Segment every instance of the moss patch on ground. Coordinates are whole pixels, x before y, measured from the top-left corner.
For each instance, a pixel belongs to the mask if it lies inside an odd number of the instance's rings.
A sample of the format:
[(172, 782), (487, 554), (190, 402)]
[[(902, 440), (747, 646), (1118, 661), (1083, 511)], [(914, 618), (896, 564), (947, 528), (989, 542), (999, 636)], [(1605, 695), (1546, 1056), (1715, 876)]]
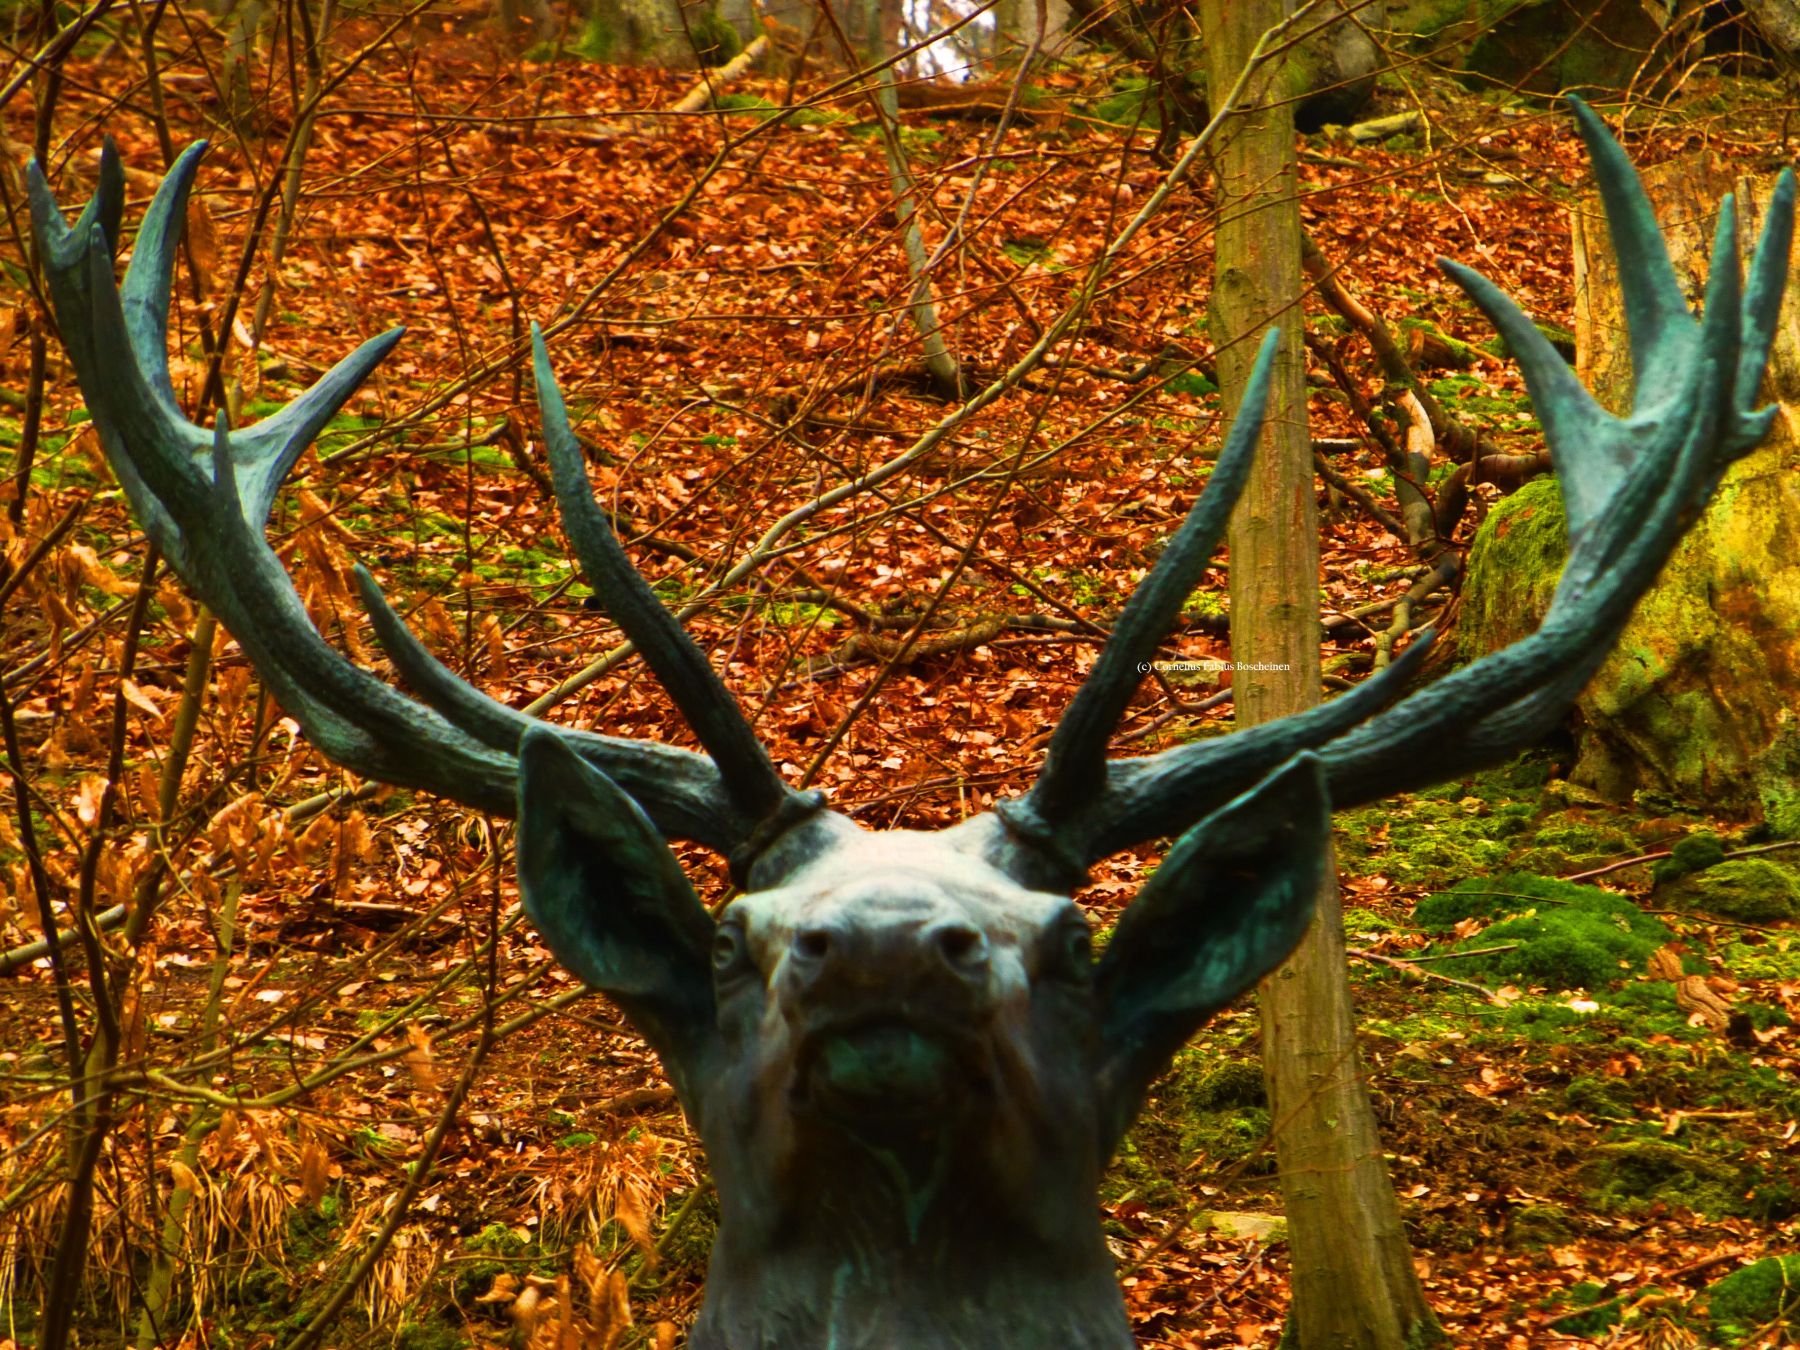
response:
[(1525, 873), (1508, 873), (1492, 879), (1472, 878), (1423, 901), (1415, 908), (1415, 921), (1430, 933), (1451, 933), (1472, 920), (1484, 926), (1442, 948), (1446, 958), (1435, 962), (1433, 967), (1458, 978), (1499, 980), (1562, 990), (1597, 990), (1645, 968), (1651, 954), (1672, 940), (1670, 928), (1618, 894)]
[(1657, 899), (1672, 907), (1710, 914), (1741, 923), (1765, 925), (1800, 920), (1800, 870), (1767, 859), (1753, 857), (1723, 861), (1677, 879), (1656, 891)]
[[(1425, 1251), (1505, 1250), (1507, 1261), (1552, 1262), (1554, 1250), (1595, 1251), (1654, 1225), (1662, 1232), (1694, 1232), (1696, 1258), (1718, 1241), (1707, 1225), (1754, 1225), (1770, 1244), (1800, 1243), (1800, 1157), (1770, 1145), (1800, 1113), (1792, 1010), (1800, 1010), (1800, 935), (1727, 925), (1666, 903), (1668, 886), (1724, 867), (1743, 836), (1703, 818), (1609, 806), (1557, 776), (1570, 757), (1553, 749), (1438, 789), (1339, 816), (1338, 845), (1351, 943), (1415, 968), (1352, 960), (1359, 1043), (1391, 1172), (1413, 1238)], [(1184, 1221), (1196, 1207), (1280, 1214), (1273, 1118), (1263, 1095), (1254, 1009), (1240, 1005), (1207, 1027), (1154, 1088), (1104, 1191), (1117, 1235)], [(1575, 1272), (1533, 1312), (1535, 1326), (1599, 1340), (1667, 1318), (1725, 1346), (1737, 1321), (1708, 1321), (1700, 1274), (1646, 1299)], [(1610, 873), (1601, 887), (1543, 875), (1667, 849), (1675, 852), (1675, 871), (1653, 893), (1650, 862)], [(1678, 1000), (1677, 981), (1700, 976), (1719, 990), (1735, 1019), (1730, 1032)], [(1498, 1002), (1437, 975), (1502, 992)]]
[(1718, 1345), (1739, 1346), (1764, 1332), (1800, 1329), (1800, 1255), (1765, 1258), (1730, 1273), (1711, 1285), (1703, 1298)]

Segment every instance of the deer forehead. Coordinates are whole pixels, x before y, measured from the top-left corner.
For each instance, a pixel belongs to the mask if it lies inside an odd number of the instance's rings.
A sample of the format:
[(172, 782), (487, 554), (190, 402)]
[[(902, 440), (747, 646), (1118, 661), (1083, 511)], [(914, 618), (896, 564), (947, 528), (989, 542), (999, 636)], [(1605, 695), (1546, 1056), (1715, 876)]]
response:
[(1068, 897), (1025, 888), (942, 833), (897, 830), (849, 836), (786, 876), (780, 886), (743, 895), (726, 910), (755, 937), (775, 937), (811, 923), (844, 922), (878, 925), (960, 921), (979, 928), (991, 945), (1024, 942), (1073, 907)]

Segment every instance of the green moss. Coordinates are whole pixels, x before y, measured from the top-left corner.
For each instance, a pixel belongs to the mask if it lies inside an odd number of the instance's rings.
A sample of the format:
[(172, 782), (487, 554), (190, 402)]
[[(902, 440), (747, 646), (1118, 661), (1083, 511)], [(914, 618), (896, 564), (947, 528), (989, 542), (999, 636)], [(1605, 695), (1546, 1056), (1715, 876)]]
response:
[(1575, 1229), (1569, 1211), (1560, 1206), (1544, 1203), (1525, 1206), (1513, 1214), (1507, 1228), (1507, 1239), (1515, 1246), (1533, 1248), (1565, 1244), (1575, 1236)]
[[(1412, 317), (1402, 317), (1397, 321), (1402, 333), (1409, 336), (1415, 328), (1440, 345), (1440, 352), (1444, 354), (1448, 365), (1457, 369), (1464, 369), (1475, 364), (1479, 354), (1478, 348), (1451, 336), (1430, 320)], [(1417, 148), (1416, 140), (1412, 136), (1401, 135), (1388, 138), (1382, 145), (1388, 152), (1400, 152)]]
[(514, 1230), (504, 1223), (494, 1222), (463, 1241), (465, 1257), (452, 1263), (452, 1298), (459, 1306), (469, 1305), (489, 1289), (497, 1276), (507, 1273), (516, 1274), (529, 1267), (531, 1257), (536, 1249), (533, 1241), (520, 1230)]
[[(1533, 325), (1569, 364), (1573, 365), (1575, 360), (1575, 337), (1573, 333), (1556, 325), (1534, 320)], [(1505, 360), (1513, 360), (1514, 354), (1508, 341), (1500, 334), (1479, 345), (1480, 349), (1497, 358)]]
[(1567, 554), (1566, 519), (1558, 481), (1552, 476), (1532, 480), (1496, 505), (1484, 520), (1471, 544), (1457, 630), (1458, 654), (1469, 662), (1508, 646), (1535, 630), (1552, 597)]
[(1712, 831), (1702, 830), (1690, 833), (1672, 847), (1670, 857), (1657, 864), (1652, 873), (1656, 882), (1674, 881), (1689, 874), (1705, 870), (1724, 861), (1724, 846), (1718, 835)]
[(1800, 664), (1800, 511), (1788, 486), (1800, 464), (1800, 440), (1778, 435), (1732, 467), (1707, 511), (1679, 544), (1579, 703), (1587, 726), (1574, 776), (1617, 799), (1647, 788), (1720, 811), (1760, 811), (1787, 826), (1794, 825), (1793, 801), (1800, 793), (1800, 726), (1795, 723), (1791, 693)]
[(1265, 1083), (1260, 1065), (1252, 1060), (1221, 1059), (1214, 1053), (1191, 1049), (1178, 1054), (1170, 1072), (1158, 1086), (1158, 1105), (1165, 1124), (1171, 1129), (1184, 1166), (1204, 1158), (1214, 1164), (1239, 1161), (1258, 1151), (1268, 1136), (1269, 1122)]
[(1636, 852), (1636, 844), (1628, 831), (1577, 815), (1545, 824), (1536, 831), (1531, 846), (1511, 859), (1511, 866), (1517, 870), (1543, 874), (1582, 871), (1610, 860)]
[(1145, 1148), (1141, 1146), (1135, 1129), (1124, 1141), (1108, 1169), (1101, 1186), (1101, 1198), (1104, 1203), (1117, 1204), (1127, 1199), (1134, 1199), (1152, 1208), (1178, 1207), (1184, 1203), (1184, 1192), (1164, 1168), (1157, 1166)]
[(1713, 1218), (1743, 1213), (1749, 1180), (1735, 1167), (1667, 1140), (1639, 1138), (1595, 1145), (1592, 1158), (1583, 1170), (1592, 1204), (1605, 1213), (1640, 1213), (1654, 1203), (1682, 1206)]
[(1573, 1080), (1564, 1090), (1564, 1101), (1568, 1108), (1588, 1117), (1621, 1120), (1633, 1118), (1635, 1111), (1635, 1094), (1622, 1078), (1599, 1075), (1586, 1075)]
[(1577, 1310), (1557, 1318), (1550, 1323), (1551, 1329), (1565, 1336), (1592, 1337), (1618, 1325), (1623, 1317), (1624, 1302), (1622, 1297), (1609, 1297), (1609, 1286), (1595, 1282), (1582, 1282), (1569, 1289), (1567, 1304)]
[(474, 1344), (463, 1329), (443, 1321), (409, 1322), (402, 1324), (393, 1342), (394, 1350), (462, 1350)]
[(1254, 1062), (1229, 1059), (1199, 1079), (1186, 1093), (1186, 1105), (1193, 1109), (1212, 1111), (1245, 1106), (1263, 1106), (1267, 1104), (1266, 1085), (1262, 1069)]
[(1504, 868), (1515, 846), (1509, 840), (1524, 830), (1534, 810), (1527, 805), (1514, 805), (1492, 812), (1478, 799), (1467, 805), (1461, 784), (1448, 789), (1459, 796), (1448, 801), (1426, 793), (1405, 801), (1341, 813), (1335, 819), (1341, 864), (1349, 871), (1361, 874), (1380, 874), (1403, 886), (1424, 888), (1442, 887), (1471, 876), (1490, 873)]
[(683, 1214), (681, 1227), (671, 1235), (666, 1233), (662, 1240), (662, 1253), (667, 1262), (676, 1269), (685, 1266), (704, 1266), (710, 1256), (719, 1221), (719, 1209), (716, 1189), (708, 1187), (705, 1194), (688, 1205), (689, 1192), (679, 1192), (669, 1196), (664, 1212), (668, 1215)]
[(1112, 94), (1092, 104), (1091, 113), (1096, 120), (1114, 125), (1138, 127), (1147, 131), (1160, 128), (1160, 106), (1159, 93), (1151, 82), (1140, 77), (1132, 77), (1117, 83)]
[(1128, 1195), (1152, 1207), (1185, 1208), (1196, 1171), (1230, 1169), (1234, 1178), (1272, 1176), (1275, 1159), (1265, 1146), (1271, 1125), (1260, 1066), (1254, 1061), (1221, 1055), (1215, 1047), (1191, 1046), (1178, 1053), (1168, 1073), (1158, 1080), (1103, 1181), (1102, 1197), (1113, 1204)]
[(1745, 858), (1722, 862), (1692, 876), (1683, 877), (1667, 888), (1666, 898), (1672, 907), (1686, 908), (1749, 924), (1770, 924), (1800, 918), (1800, 877), (1789, 867), (1761, 858)]
[(1460, 977), (1512, 980), (1559, 989), (1601, 989), (1625, 975), (1643, 968), (1651, 953), (1672, 939), (1671, 930), (1620, 895), (1529, 874), (1513, 873), (1494, 878), (1469, 880), (1418, 903), (1414, 921), (1427, 930), (1445, 932), (1467, 919), (1493, 920), (1485, 929), (1454, 944), (1449, 950), (1472, 950), (1475, 954), (1434, 962), (1434, 968)]
[(1704, 1297), (1713, 1329), (1727, 1345), (1734, 1345), (1763, 1329), (1774, 1329), (1777, 1325), (1790, 1329), (1800, 1326), (1800, 1254), (1766, 1258), (1732, 1272), (1710, 1286)]
[(825, 125), (851, 122), (850, 118), (843, 114), (825, 112), (805, 106), (789, 108), (754, 94), (719, 93), (715, 96), (712, 105), (716, 111), (743, 114), (765, 121), (787, 112), (787, 123), (794, 126)]
[(1780, 839), (1800, 839), (1800, 728), (1790, 721), (1781, 728), (1774, 740), (1758, 759), (1755, 772), (1765, 825), (1769, 833)]
[(1761, 1182), (1752, 1189), (1746, 1200), (1745, 1215), (1758, 1223), (1769, 1224), (1787, 1223), (1800, 1213), (1800, 1189), (1784, 1181)]
[(690, 23), (689, 32), (697, 62), (701, 67), (715, 67), (723, 65), (741, 52), (743, 45), (742, 38), (733, 25), (713, 7), (700, 12)]
[(1469, 421), (1483, 420), (1498, 421), (1513, 429), (1528, 429), (1533, 423), (1532, 405), (1524, 394), (1494, 388), (1478, 377), (1464, 374), (1450, 374), (1427, 382), (1427, 387), (1439, 401), (1454, 407), (1457, 416)]

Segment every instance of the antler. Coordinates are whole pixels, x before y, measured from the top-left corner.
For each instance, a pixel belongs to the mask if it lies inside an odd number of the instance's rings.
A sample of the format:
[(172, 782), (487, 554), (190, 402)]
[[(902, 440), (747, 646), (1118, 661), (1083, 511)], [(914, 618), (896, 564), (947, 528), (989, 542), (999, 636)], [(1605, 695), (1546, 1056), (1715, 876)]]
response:
[[(357, 583), (385, 650), (430, 707), (405, 697), (343, 658), (319, 636), (263, 532), (275, 493), (304, 448), (401, 337), (400, 328), (367, 342), (283, 411), (246, 430), (229, 432), (222, 414), (211, 433), (186, 420), (175, 399), (167, 359), (167, 318), (179, 225), (205, 143), (190, 147), (173, 166), (146, 213), (122, 287), (113, 283), (113, 260), (123, 214), (124, 177), (111, 140), (103, 151), (99, 187), (72, 230), (66, 225), (37, 164), (29, 169), (33, 223), (60, 327), (101, 443), (146, 531), (180, 574), (240, 642), (273, 692), (327, 757), (367, 777), (429, 791), (502, 816), (516, 812), (519, 742), (530, 728), (548, 726), (492, 699), (450, 674), (410, 633), (359, 566)], [(816, 808), (819, 797), (789, 792), (711, 667), (628, 562), (592, 496), (540, 335), (534, 335), (538, 392), (550, 442), (561, 510), (596, 594), (668, 688), (711, 756), (662, 745), (552, 727), (568, 745), (637, 800), (661, 833), (731, 851), (757, 834), (759, 826)]]
[(1188, 521), (1133, 599), (1075, 704), (1094, 715), (1064, 719), (1041, 778), (1027, 795), (1000, 808), (1010, 828), (1072, 870), (1147, 838), (1180, 833), (1305, 749), (1319, 751), (1334, 807), (1353, 805), (1446, 780), (1503, 759), (1537, 741), (1558, 722), (1615, 643), (1634, 606), (1731, 464), (1763, 439), (1776, 411), (1754, 406), (1778, 319), (1793, 228), (1795, 181), (1791, 169), (1780, 175), (1745, 288), (1736, 254), (1736, 206), (1729, 195), (1721, 204), (1703, 320), (1693, 318), (1682, 297), (1650, 204), (1625, 153), (1586, 104), (1570, 99), (1593, 162), (1619, 265), (1635, 373), (1632, 412), (1619, 419), (1599, 406), (1546, 339), (1506, 295), (1475, 271), (1443, 258), (1439, 263), (1485, 312), (1516, 353), (1560, 478), (1569, 525), (1570, 553), (1548, 612), (1536, 633), (1394, 704), (1393, 699), (1431, 637), (1428, 630), (1391, 669), (1342, 697), (1290, 718), (1147, 757), (1102, 762), (1105, 745), (1139, 680), (1138, 662), (1147, 659), (1211, 549), (1230, 501), (1242, 480), (1236, 448), (1260, 430), (1264, 365), (1254, 373), (1226, 451)]

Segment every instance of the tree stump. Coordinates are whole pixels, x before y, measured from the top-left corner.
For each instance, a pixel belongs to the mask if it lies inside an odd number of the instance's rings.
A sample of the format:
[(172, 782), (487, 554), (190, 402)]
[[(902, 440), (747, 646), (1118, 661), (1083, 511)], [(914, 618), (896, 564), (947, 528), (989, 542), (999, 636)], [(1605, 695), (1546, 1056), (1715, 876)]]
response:
[[(1790, 283), (1764, 393), (1783, 407), (1767, 443), (1732, 467), (1703, 520), (1687, 535), (1579, 703), (1577, 779), (1616, 799), (1647, 789), (1715, 809), (1761, 813), (1782, 835), (1800, 835), (1800, 444), (1794, 416), (1800, 401), (1800, 288)], [(1686, 157), (1644, 174), (1670, 244), (1675, 269), (1691, 299), (1703, 293), (1719, 196), (1735, 189), (1740, 213), (1740, 250), (1749, 255), (1774, 178), (1736, 182), (1716, 159)], [(1587, 199), (1574, 210), (1577, 370), (1603, 404), (1617, 411), (1630, 399), (1630, 358), (1611, 256), (1597, 200)]]

